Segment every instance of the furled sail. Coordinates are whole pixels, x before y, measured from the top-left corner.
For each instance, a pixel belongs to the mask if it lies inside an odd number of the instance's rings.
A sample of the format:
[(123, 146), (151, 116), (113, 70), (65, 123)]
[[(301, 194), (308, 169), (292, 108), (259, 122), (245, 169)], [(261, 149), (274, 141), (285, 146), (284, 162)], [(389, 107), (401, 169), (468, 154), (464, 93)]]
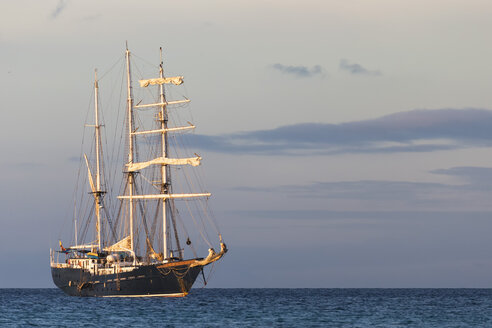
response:
[(196, 166), (200, 165), (201, 158), (202, 157), (198, 156), (193, 158), (178, 158), (180, 159), (172, 158), (168, 158), (162, 157), (156, 158), (152, 160), (144, 162), (134, 163), (127, 164), (127, 168), (129, 172), (137, 171), (145, 168), (151, 165), (161, 164), (162, 165), (187, 165)]
[(127, 251), (131, 249), (131, 236), (128, 236), (126, 237), (114, 244), (106, 248), (105, 247), (105, 251)]
[(149, 85), (154, 85), (159, 84), (157, 85), (167, 84), (171, 83), (175, 85), (179, 85), (183, 83), (183, 76), (177, 76), (177, 77), (157, 78), (152, 79), (140, 80), (139, 81), (141, 87), (146, 87)]
[(133, 132), (132, 134), (135, 135), (150, 134), (159, 133), (163, 133), (179, 131), (191, 129), (194, 129), (195, 127), (194, 125), (190, 123), (190, 126), (186, 126), (170, 128), (159, 129), (153, 130), (149, 130)]
[(116, 198), (121, 199), (179, 199), (183, 198), (204, 197), (210, 197), (212, 193), (192, 193), (190, 194), (153, 194), (143, 195), (119, 196)]

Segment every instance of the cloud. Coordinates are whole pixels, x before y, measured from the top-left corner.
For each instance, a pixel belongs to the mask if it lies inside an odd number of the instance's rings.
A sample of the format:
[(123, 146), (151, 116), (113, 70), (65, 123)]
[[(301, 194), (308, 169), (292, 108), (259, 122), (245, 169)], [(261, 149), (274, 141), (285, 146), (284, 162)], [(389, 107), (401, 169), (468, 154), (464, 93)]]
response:
[[(487, 220), (492, 216), (492, 212), (486, 210), (478, 211), (448, 211), (444, 210), (440, 211), (416, 210), (408, 211), (399, 211), (395, 210), (387, 211), (344, 211), (322, 210), (236, 210), (230, 213), (232, 215), (238, 214), (248, 218), (270, 219), (301, 220), (328, 220), (349, 219), (375, 220), (423, 220), (434, 219), (445, 220), (470, 219)], [(361, 225), (359, 220), (355, 224)]]
[(409, 152), (426, 152), (475, 147), (492, 147), (492, 111), (481, 109), (440, 109), (438, 110), (416, 110), (392, 114), (373, 119), (336, 124), (320, 123), (304, 123), (263, 130), (236, 133), (216, 136), (192, 135), (193, 141), (201, 149), (230, 153), (248, 153), (260, 155), (328, 155), (344, 153), (386, 153)]
[(59, 0), (59, 1), (56, 8), (55, 9), (51, 14), (51, 18), (54, 19), (56, 19), (66, 7), (68, 3), (68, 0)]
[(300, 185), (287, 185), (268, 187), (248, 187), (236, 188), (241, 191), (262, 192), (281, 192), (287, 194), (293, 195), (298, 198), (302, 197), (328, 199), (344, 199), (365, 200), (378, 201), (376, 200), (391, 201), (415, 201), (421, 198), (423, 200), (427, 198), (431, 194), (437, 194), (451, 187), (449, 185), (438, 183), (413, 182), (403, 181), (366, 180), (358, 181), (320, 182)]
[(316, 65), (310, 68), (305, 66), (288, 66), (277, 63), (270, 66), (273, 67), (272, 68), (285, 74), (287, 74), (302, 78), (308, 77), (312, 77), (316, 76), (323, 77), (325, 76), (323, 68), (319, 65)]
[(447, 169), (442, 169), (431, 171), (433, 173), (464, 177), (464, 182), (458, 184), (427, 182), (376, 180), (338, 181), (315, 182), (304, 184), (269, 186), (265, 187), (258, 186), (252, 187), (237, 187), (233, 190), (248, 193), (280, 194), (297, 199), (323, 200), (325, 202), (333, 201), (329, 204), (344, 204), (352, 210), (373, 210), (381, 208), (389, 211), (399, 209), (420, 210), (440, 210), (444, 209), (451, 210), (492, 210), (492, 206), (489, 200), (492, 196), (492, 189), (490, 185), (492, 174), (492, 168), (484, 167), (455, 167)]
[(350, 74), (355, 75), (377, 76), (381, 76), (383, 74), (378, 70), (369, 70), (356, 63), (353, 64), (349, 64), (347, 60), (343, 59), (342, 59), (340, 63), (340, 67), (341, 69), (349, 72)]
[(491, 184), (492, 178), (492, 168), (486, 167), (452, 167), (454, 168), (443, 169), (439, 169), (431, 171), (431, 173), (438, 174), (446, 175), (459, 178), (468, 184), (473, 185), (475, 189), (480, 188), (486, 190), (492, 190)]

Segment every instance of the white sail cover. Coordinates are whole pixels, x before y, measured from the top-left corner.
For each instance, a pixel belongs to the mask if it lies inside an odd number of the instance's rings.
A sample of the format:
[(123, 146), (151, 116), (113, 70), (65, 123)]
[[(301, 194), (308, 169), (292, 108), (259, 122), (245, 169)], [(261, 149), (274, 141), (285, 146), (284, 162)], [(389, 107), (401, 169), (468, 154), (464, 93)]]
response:
[(160, 157), (146, 162), (143, 162), (127, 164), (127, 168), (129, 172), (137, 171), (145, 168), (151, 165), (187, 165), (196, 166), (200, 165), (201, 158), (202, 157), (198, 156), (193, 158), (180, 158), (180, 159)]
[(149, 85), (154, 85), (158, 84), (158, 85), (171, 83), (175, 85), (179, 85), (183, 83), (183, 76), (177, 76), (177, 77), (157, 78), (152, 79), (140, 80), (139, 81), (141, 87), (146, 87)]
[(105, 247), (105, 251), (127, 251), (131, 249), (131, 240), (130, 236), (128, 236), (126, 237), (114, 244), (106, 248)]

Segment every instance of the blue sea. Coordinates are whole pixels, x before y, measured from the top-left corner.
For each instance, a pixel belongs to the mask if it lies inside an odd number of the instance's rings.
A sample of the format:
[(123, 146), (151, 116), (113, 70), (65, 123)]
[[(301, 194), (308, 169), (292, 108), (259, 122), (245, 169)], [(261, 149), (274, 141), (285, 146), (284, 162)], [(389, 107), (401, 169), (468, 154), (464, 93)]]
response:
[(81, 298), (67, 296), (57, 289), (0, 289), (0, 327), (270, 327), (492, 327), (492, 289), (195, 289), (185, 298)]

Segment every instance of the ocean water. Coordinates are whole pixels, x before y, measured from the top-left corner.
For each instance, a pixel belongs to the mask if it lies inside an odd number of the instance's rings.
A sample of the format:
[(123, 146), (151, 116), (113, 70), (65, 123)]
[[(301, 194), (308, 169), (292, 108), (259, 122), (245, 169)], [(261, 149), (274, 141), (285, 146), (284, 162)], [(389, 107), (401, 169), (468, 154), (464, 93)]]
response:
[(80, 298), (67, 296), (57, 289), (0, 289), (0, 327), (492, 327), (492, 289), (193, 289), (191, 294), (185, 298)]

